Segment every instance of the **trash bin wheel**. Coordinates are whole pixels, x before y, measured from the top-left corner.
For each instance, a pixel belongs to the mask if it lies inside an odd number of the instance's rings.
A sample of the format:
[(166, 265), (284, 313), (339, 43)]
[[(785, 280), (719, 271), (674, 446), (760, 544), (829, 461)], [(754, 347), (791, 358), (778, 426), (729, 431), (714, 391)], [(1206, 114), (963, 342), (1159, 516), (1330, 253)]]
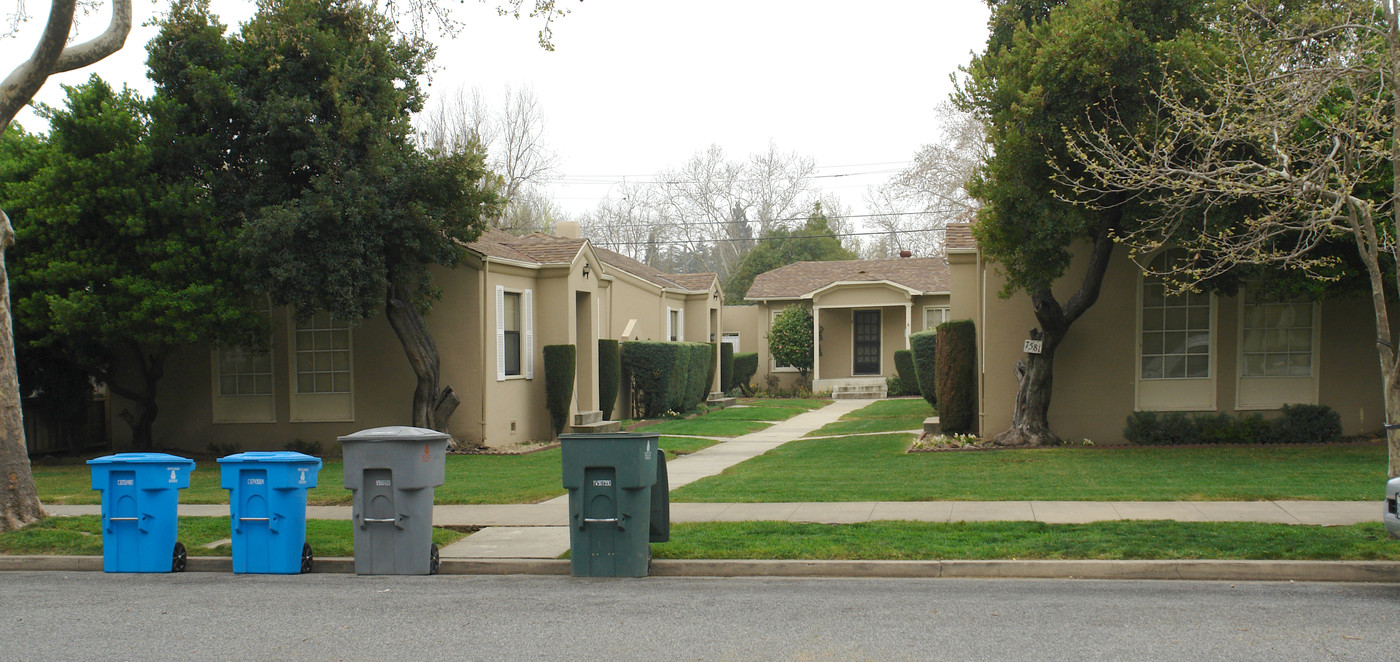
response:
[(304, 543), (302, 552), (300, 572), (303, 574), (310, 573), (312, 570), (314, 559), (311, 546), (307, 543)]
[(430, 561), (429, 574), (434, 575), (438, 574), (440, 563), (439, 547), (435, 543), (431, 545), (430, 552)]
[(185, 546), (180, 542), (177, 541), (174, 546), (172, 557), (172, 572), (181, 572), (185, 571), (187, 563), (187, 554)]

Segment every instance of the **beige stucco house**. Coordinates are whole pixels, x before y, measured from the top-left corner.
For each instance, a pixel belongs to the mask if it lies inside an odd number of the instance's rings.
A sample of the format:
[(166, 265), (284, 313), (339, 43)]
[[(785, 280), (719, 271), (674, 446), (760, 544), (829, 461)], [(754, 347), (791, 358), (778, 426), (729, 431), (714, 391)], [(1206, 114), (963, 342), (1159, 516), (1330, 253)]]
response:
[[(715, 274), (665, 274), (578, 237), (576, 224), (561, 224), (560, 237), (536, 233), (520, 238), (492, 229), (466, 246), (466, 258), (456, 269), (434, 268), (431, 278), (441, 294), (426, 321), (440, 352), (442, 386), (451, 386), (462, 400), (447, 429), (459, 441), (496, 446), (550, 439), (552, 432), (546, 410), (542, 347), (555, 344), (575, 344), (577, 356), (571, 422), (583, 429), (599, 418), (597, 339), (710, 341), (722, 326), (722, 293)], [(298, 322), (281, 308), (267, 310), (273, 322), (270, 352), (252, 352), (237, 348), (182, 347), (170, 358), (161, 384), (154, 438), (160, 447), (202, 450), (211, 444), (248, 449), (280, 449), (293, 440), (328, 442), (353, 431), (380, 426), (409, 424), (414, 378), (397, 337), (381, 316), (351, 326), (322, 313)], [(109, 406), (114, 447), (129, 446), (130, 429), (118, 419), (128, 403), (114, 397)], [(627, 402), (618, 402), (613, 418), (625, 415)]]
[(770, 374), (778, 377), (780, 386), (790, 389), (800, 377), (796, 368), (777, 365), (768, 351), (767, 338), (773, 318), (786, 307), (797, 305), (811, 308), (820, 337), (811, 375), (813, 392), (831, 391), (837, 395), (858, 392), (884, 394), (886, 378), (897, 374), (893, 359), (894, 351), (909, 348), (909, 336), (949, 319), (949, 271), (943, 257), (794, 263), (756, 276), (745, 298), (751, 305), (724, 307), (724, 340), (735, 344), (735, 351), (759, 353), (759, 369), (754, 381), (762, 385)]
[[(1135, 410), (1275, 414), (1285, 403), (1325, 404), (1340, 412), (1345, 435), (1379, 430), (1384, 422), (1380, 370), (1374, 347), (1373, 318), (1370, 301), (1362, 296), (1317, 302), (1261, 300), (1247, 285), (1238, 296), (1219, 296), (1209, 293), (1170, 295), (1119, 249), (1112, 256), (1097, 302), (1073, 325), (1056, 353), (1050, 426), (1062, 438), (1124, 444), (1122, 433), (1127, 416)], [(1004, 300), (997, 295), (1005, 280), (979, 251), (968, 224), (947, 225), (951, 318), (975, 321), (979, 362), (979, 430), (986, 436), (1008, 429), (1017, 390), (1015, 364), (1023, 358), (1029, 331), (1037, 325), (1025, 293)], [(1087, 266), (1087, 242), (1055, 289), (1062, 302), (1077, 288)], [(1151, 257), (1154, 262), (1172, 259), (1169, 251)]]

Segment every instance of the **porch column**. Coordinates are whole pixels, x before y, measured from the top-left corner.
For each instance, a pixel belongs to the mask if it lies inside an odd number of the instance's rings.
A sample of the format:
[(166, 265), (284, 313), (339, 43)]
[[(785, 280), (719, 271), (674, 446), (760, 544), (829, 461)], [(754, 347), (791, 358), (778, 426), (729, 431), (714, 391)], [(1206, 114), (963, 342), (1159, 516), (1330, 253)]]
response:
[(820, 347), (821, 342), (820, 333), (820, 314), (821, 308), (813, 305), (813, 381), (820, 379), (820, 358), (821, 354)]
[(911, 349), (910, 339), (912, 328), (912, 302), (904, 304), (906, 316), (904, 333), (905, 347), (904, 349), (908, 350)]

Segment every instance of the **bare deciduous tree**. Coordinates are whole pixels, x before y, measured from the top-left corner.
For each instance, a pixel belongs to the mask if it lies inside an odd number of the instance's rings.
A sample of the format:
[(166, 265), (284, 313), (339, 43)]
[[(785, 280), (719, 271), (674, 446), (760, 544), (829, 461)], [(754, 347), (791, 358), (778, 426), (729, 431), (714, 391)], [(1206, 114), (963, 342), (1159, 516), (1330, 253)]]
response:
[[(1394, 82), (1400, 73), (1400, 0), (1337, 0), (1288, 15), (1274, 3), (1244, 2), (1217, 26), (1223, 47), (1214, 61), (1185, 68), (1183, 75), (1165, 77), (1156, 92), (1152, 116), (1141, 131), (1127, 132), (1116, 116), (1102, 119), (1096, 128), (1072, 136), (1070, 147), (1085, 168), (1085, 177), (1060, 176), (1080, 194), (1108, 199), (1126, 194), (1153, 202), (1161, 213), (1120, 238), (1137, 258), (1168, 243), (1184, 247), (1196, 259), (1166, 275), (1185, 288), (1244, 264), (1276, 264), (1320, 278), (1336, 261), (1317, 249), (1325, 240), (1340, 239), (1353, 243), (1369, 279), (1388, 424), (1400, 423), (1400, 373), (1385, 293), (1386, 267), (1397, 259), (1396, 227), (1400, 227), (1400, 106)], [(1400, 475), (1400, 430), (1387, 431), (1391, 478)]]

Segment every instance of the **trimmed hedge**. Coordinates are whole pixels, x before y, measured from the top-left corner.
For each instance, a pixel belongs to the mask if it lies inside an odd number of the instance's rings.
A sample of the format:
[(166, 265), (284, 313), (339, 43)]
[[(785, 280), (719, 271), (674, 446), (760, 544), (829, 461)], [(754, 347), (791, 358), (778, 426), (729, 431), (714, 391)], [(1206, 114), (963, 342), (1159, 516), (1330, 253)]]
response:
[(935, 372), (936, 393), (941, 429), (945, 434), (974, 434), (976, 426), (976, 367), (975, 328), (972, 320), (957, 320), (940, 324), (937, 329)]
[[(936, 331), (930, 330), (916, 333), (910, 336), (911, 354), (915, 372), (913, 384), (917, 386), (917, 390), (931, 406), (938, 407), (938, 398), (936, 390), (936, 367), (937, 335)], [(898, 369), (898, 358), (896, 365)]]
[(715, 385), (715, 378), (717, 367), (717, 361), (719, 350), (719, 343), (712, 342), (707, 344), (709, 350), (706, 356), (706, 378), (701, 390), (700, 397), (700, 402), (706, 402)]
[(720, 345), (720, 386), (722, 392), (727, 393), (734, 387), (734, 374), (735, 370), (734, 361), (734, 344), (723, 341)]
[(624, 376), (631, 384), (634, 413), (644, 417), (658, 416), (668, 411), (684, 412), (699, 404), (699, 393), (708, 370), (706, 363), (712, 349), (706, 343), (631, 341), (621, 344), (621, 362)]
[(1339, 413), (1324, 405), (1293, 404), (1284, 406), (1280, 418), (1267, 420), (1257, 414), (1234, 417), (1223, 413), (1190, 415), (1180, 412), (1161, 413), (1150, 411), (1137, 411), (1128, 416), (1123, 435), (1129, 442), (1140, 445), (1225, 444), (1286, 444), (1331, 443), (1341, 440), (1341, 425)]
[(547, 345), (542, 348), (544, 363), (544, 373), (546, 393), (546, 403), (555, 437), (562, 431), (567, 422), (574, 386), (576, 358), (576, 349), (573, 344), (565, 345)]
[(889, 395), (898, 395), (902, 396), (913, 395), (921, 395), (918, 385), (917, 373), (914, 362), (912, 350), (895, 350), (894, 355), (894, 362), (898, 376), (898, 392), (891, 391)]
[(621, 363), (619, 341), (615, 339), (599, 339), (598, 345), (600, 409), (604, 420), (612, 420), (612, 414), (616, 404), (621, 380)]
[(754, 352), (740, 352), (733, 355), (734, 385), (740, 388), (746, 393), (752, 394), (750, 383), (758, 368), (758, 354)]

